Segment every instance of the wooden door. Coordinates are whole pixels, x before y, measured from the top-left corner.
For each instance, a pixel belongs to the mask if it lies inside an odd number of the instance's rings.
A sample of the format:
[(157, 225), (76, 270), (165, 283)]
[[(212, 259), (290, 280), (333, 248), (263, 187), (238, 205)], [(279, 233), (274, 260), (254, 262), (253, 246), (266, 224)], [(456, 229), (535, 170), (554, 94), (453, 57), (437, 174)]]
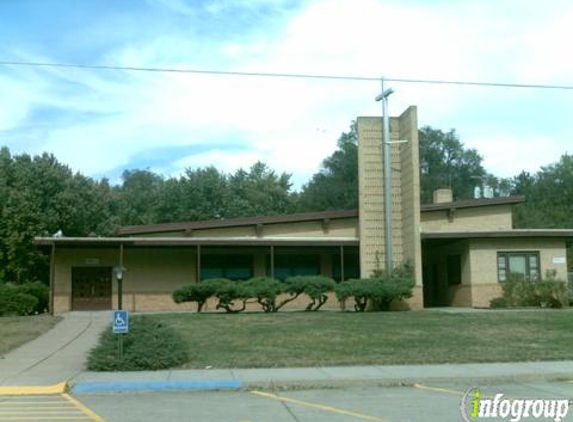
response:
[(112, 306), (112, 271), (111, 267), (74, 267), (72, 270), (72, 310), (109, 310)]

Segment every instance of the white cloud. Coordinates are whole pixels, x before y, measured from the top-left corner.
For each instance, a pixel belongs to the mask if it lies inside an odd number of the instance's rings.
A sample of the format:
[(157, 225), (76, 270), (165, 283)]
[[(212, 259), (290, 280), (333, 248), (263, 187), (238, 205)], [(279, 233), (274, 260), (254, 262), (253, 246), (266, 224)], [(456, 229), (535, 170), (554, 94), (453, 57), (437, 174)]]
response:
[[(213, 76), (190, 74), (105, 72), (49, 68), (0, 76), (0, 88), (6, 100), (0, 103), (0, 131), (23, 127), (36, 106), (47, 105), (77, 113), (95, 113), (93, 119), (67, 120), (64, 127), (53, 123), (42, 146), (76, 169), (94, 175), (128, 164), (140, 151), (160, 147), (213, 144), (213, 151), (196, 154), (174, 163), (173, 168), (214, 164), (229, 172), (261, 160), (278, 170), (294, 173), (298, 186), (318, 169), (322, 160), (335, 149), (337, 138), (358, 115), (380, 115), (380, 104), (373, 101), (380, 89), (379, 82), (351, 82), (318, 80)], [(190, 37), (188, 32), (148, 35), (149, 41), (120, 45), (103, 55), (103, 63), (125, 66), (152, 66), (230, 69), (236, 70), (437, 79), (523, 81), (565, 80), (573, 71), (573, 61), (566, 52), (566, 41), (572, 38), (573, 7), (556, 0), (562, 9), (558, 16), (550, 14), (551, 2), (523, 8), (523, 1), (493, 2), (481, 1), (437, 4), (347, 0), (313, 1), (295, 11), (286, 11), (286, 2), (279, 0), (270, 2), (287, 21), (271, 30), (264, 24), (240, 36), (215, 42), (207, 33)], [(529, 122), (511, 119), (518, 107), (530, 107), (515, 93), (515, 108), (500, 105), (500, 91), (462, 87), (391, 83), (396, 90), (390, 101), (391, 114), (399, 114), (409, 105), (419, 105), (419, 123), (445, 129), (456, 127), (468, 146), (476, 147), (484, 156), (487, 168), (502, 175), (512, 175), (556, 160), (566, 147), (556, 142), (572, 132), (567, 126), (548, 128), (541, 141), (549, 147), (539, 151), (539, 134), (533, 134), (525, 141), (517, 136)], [(222, 0), (211, 3), (210, 12), (221, 15), (235, 7), (259, 7), (264, 1)], [(191, 17), (196, 10), (183, 0), (149, 0)], [(497, 122), (492, 137), (485, 136), (474, 128)], [(53, 61), (27, 53), (30, 61)], [(571, 100), (554, 104), (557, 109), (572, 105)], [(220, 145), (234, 144), (237, 150), (225, 151)], [(515, 158), (510, 165), (502, 159), (508, 154)], [(540, 119), (544, 119), (552, 110), (540, 110)], [(514, 95), (505, 89), (504, 98)]]
[(466, 140), (466, 147), (476, 147), (484, 157), (483, 165), (488, 171), (492, 172), (499, 177), (514, 177), (522, 171), (526, 171), (533, 174), (540, 170), (540, 166), (545, 166), (558, 161), (561, 155), (566, 152), (562, 143), (549, 137), (538, 137), (525, 135), (521, 136), (516, 136), (509, 134), (494, 135), (483, 138), (470, 138)]

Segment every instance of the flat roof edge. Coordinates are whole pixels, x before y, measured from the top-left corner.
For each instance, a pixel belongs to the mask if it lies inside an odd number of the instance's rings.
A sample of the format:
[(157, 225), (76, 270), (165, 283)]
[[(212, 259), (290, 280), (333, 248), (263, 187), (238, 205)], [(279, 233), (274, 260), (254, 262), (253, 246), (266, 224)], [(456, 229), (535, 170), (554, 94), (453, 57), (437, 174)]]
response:
[(514, 229), (512, 230), (488, 231), (464, 232), (422, 232), (421, 235), (422, 240), (443, 239), (465, 239), (488, 238), (538, 238), (542, 237), (551, 238), (573, 238), (573, 230), (567, 229)]
[(55, 245), (64, 247), (67, 246), (117, 246), (121, 245), (132, 246), (186, 246), (209, 245), (226, 246), (266, 246), (277, 245), (282, 246), (325, 246), (329, 245), (336, 246), (352, 246), (359, 245), (359, 239), (351, 237), (337, 238), (276, 238), (248, 238), (242, 237), (226, 238), (222, 237), (218, 238), (214, 237), (210, 238), (191, 238), (125, 237), (91, 238), (93, 237), (72, 237), (68, 238), (64, 237), (57, 238), (45, 237), (38, 237), (34, 239), (35, 246), (50, 246)]

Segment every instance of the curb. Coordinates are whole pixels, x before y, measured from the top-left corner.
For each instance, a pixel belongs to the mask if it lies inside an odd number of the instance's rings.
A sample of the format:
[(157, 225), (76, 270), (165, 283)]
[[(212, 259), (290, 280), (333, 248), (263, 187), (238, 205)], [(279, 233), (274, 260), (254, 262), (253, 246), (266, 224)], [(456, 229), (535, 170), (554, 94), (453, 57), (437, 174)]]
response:
[(120, 392), (157, 391), (201, 391), (224, 390), (239, 390), (244, 388), (243, 382), (239, 380), (206, 380), (204, 381), (157, 381), (117, 382), (84, 382), (76, 383), (71, 389), (71, 393)]
[(414, 386), (419, 384), (457, 382), (462, 381), (468, 385), (486, 385), (519, 382), (552, 381), (568, 381), (573, 379), (573, 374), (554, 374), (526, 374), (512, 375), (451, 377), (446, 376), (392, 377), (309, 379), (292, 380), (270, 379), (265, 379), (245, 381), (240, 380), (162, 381), (123, 381), (101, 382), (78, 382), (70, 388), (71, 393), (87, 394), (92, 393), (117, 393), (167, 391), (210, 391), (235, 390), (288, 391), (308, 389), (327, 389), (377, 387), (403, 387)]
[(68, 387), (66, 382), (62, 382), (57, 384), (49, 386), (6, 386), (0, 387), (0, 396), (5, 395), (53, 395), (62, 394), (66, 392)]
[(469, 386), (482, 385), (491, 385), (517, 382), (522, 383), (545, 381), (550, 382), (573, 382), (573, 374), (523, 374), (519, 375), (479, 376), (456, 377), (444, 376), (377, 378), (349, 378), (294, 380), (265, 380), (245, 382), (244, 389), (270, 391), (278, 390), (287, 391), (313, 389), (323, 389), (393, 387), (411, 387), (420, 384), (463, 383)]

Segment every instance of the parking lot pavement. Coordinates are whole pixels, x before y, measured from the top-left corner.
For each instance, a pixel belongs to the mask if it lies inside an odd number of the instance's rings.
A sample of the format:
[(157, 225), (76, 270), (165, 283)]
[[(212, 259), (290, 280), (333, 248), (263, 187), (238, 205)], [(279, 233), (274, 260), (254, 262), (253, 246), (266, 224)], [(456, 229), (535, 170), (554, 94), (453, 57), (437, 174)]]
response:
[(32, 422), (32, 421), (75, 422), (107, 422), (78, 400), (64, 393), (62, 394), (40, 395), (0, 395), (0, 422), (7, 421)]
[[(469, 388), (478, 387), (484, 392), (484, 397), (502, 392), (507, 398), (554, 399), (573, 399), (573, 383), (564, 381), (477, 386), (458, 382), (454, 382), (425, 385), (421, 384), (390, 387), (362, 387), (309, 390), (212, 392), (89, 394), (76, 395), (81, 401), (110, 422), (202, 421), (257, 422), (331, 422), (366, 421), (389, 422), (429, 422), (462, 421), (460, 406), (462, 397)], [(562, 420), (573, 421), (573, 410)], [(502, 421), (510, 418), (488, 418), (487, 421)]]

